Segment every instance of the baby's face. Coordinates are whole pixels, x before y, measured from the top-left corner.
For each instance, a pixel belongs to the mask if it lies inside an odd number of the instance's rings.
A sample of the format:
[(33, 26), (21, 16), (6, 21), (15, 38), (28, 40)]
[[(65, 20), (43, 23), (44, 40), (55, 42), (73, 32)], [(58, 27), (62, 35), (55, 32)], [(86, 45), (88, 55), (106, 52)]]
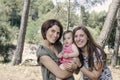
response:
[(64, 45), (68, 46), (73, 43), (73, 38), (72, 33), (66, 33), (64, 36), (64, 40), (63, 41)]

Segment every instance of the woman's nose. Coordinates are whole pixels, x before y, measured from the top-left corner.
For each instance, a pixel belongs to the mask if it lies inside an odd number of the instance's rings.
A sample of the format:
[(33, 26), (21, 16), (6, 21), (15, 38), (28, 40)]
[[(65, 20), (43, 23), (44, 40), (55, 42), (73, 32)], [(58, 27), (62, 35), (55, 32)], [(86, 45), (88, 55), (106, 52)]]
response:
[(54, 36), (57, 37), (59, 35), (56, 33), (54, 33)]
[(80, 37), (75, 38), (78, 40), (80, 40)]
[(81, 38), (79, 37), (78, 36), (77, 41), (81, 41)]

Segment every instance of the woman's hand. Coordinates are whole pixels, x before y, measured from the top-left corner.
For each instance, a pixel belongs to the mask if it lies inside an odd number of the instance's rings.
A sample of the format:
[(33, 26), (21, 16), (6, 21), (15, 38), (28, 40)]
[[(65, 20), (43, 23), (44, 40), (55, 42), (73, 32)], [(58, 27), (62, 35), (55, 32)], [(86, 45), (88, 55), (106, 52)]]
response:
[(77, 68), (74, 72), (74, 73), (78, 74), (80, 70), (80, 69), (82, 66), (81, 62), (80, 62), (79, 58), (74, 58), (73, 60), (75, 64), (76, 62)]
[(60, 53), (56, 56), (59, 58), (62, 58), (62, 53)]
[(79, 58), (73, 58), (74, 64), (75, 62), (77, 66), (80, 67), (82, 66), (81, 62), (80, 62)]
[(63, 54), (64, 59), (65, 58), (68, 58), (70, 56), (67, 54)]
[(69, 62), (64, 64), (66, 70), (71, 72), (75, 72), (73, 71), (76, 70), (78, 66), (77, 65), (74, 61)]

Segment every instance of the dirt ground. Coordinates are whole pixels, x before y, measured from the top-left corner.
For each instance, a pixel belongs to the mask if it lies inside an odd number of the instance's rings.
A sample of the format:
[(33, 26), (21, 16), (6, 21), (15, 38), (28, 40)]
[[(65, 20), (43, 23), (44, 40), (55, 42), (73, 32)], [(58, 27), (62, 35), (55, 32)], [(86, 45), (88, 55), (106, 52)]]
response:
[[(42, 80), (41, 71), (40, 73), (41, 69), (40, 71), (40, 66), (27, 66), (21, 65), (17, 66), (13, 66), (10, 64), (0, 64), (0, 80)], [(110, 68), (112, 72), (113, 80), (120, 80), (120, 68), (116, 69), (113, 69), (109, 67)], [(83, 80), (79, 78), (81, 78), (81, 76), (79, 73), (78, 75), (74, 75), (76, 79), (77, 80)]]
[(40, 69), (40, 67), (36, 66), (19, 66), (21, 65), (17, 66), (13, 66), (10, 64), (0, 64), (0, 80), (42, 80)]

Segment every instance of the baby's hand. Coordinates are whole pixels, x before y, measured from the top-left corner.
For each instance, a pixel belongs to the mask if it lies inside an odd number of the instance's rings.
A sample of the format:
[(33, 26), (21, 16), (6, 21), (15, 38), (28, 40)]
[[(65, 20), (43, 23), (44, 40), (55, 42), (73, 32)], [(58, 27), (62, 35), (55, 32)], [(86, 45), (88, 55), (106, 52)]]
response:
[(57, 57), (60, 58), (62, 58), (62, 53), (59, 53)]
[(65, 58), (68, 58), (70, 56), (67, 54), (63, 54), (64, 59)]

